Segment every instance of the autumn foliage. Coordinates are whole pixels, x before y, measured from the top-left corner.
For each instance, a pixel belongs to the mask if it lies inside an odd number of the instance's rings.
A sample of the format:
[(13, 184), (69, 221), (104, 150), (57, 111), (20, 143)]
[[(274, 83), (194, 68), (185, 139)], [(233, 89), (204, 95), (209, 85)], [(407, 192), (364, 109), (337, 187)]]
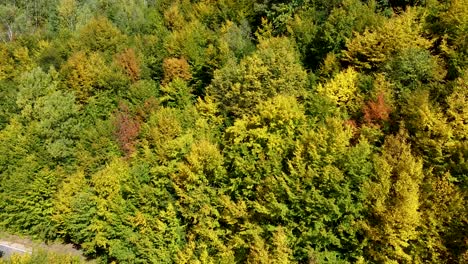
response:
[[(391, 0), (241, 0), (1, 0), (0, 5), (0, 239), (5, 234), (23, 235), (42, 241), (74, 244), (91, 263), (224, 264), (468, 264), (468, 11), (468, 0), (429, 1)], [(79, 263), (46, 255), (34, 254), (8, 260), (0, 257), (0, 264)]]
[(129, 107), (125, 103), (120, 103), (119, 108), (114, 114), (114, 134), (119, 145), (121, 149), (125, 154), (126, 157), (129, 157), (135, 150), (136, 141), (139, 134), (140, 128), (140, 123), (130, 111)]
[(116, 63), (117, 63), (128, 77), (134, 82), (140, 79), (141, 72), (140, 63), (139, 59), (138, 59), (134, 49), (130, 48), (128, 48), (123, 51), (123, 52), (116, 55), (115, 58)]
[(391, 108), (386, 104), (384, 97), (384, 93), (380, 92), (375, 100), (371, 100), (366, 103), (367, 104), (363, 107), (364, 121), (368, 124), (377, 123), (377, 124), (383, 121), (388, 121), (391, 112)]
[(173, 57), (164, 59), (163, 64), (163, 74), (164, 72), (163, 84), (166, 84), (170, 82), (176, 78), (179, 78), (183, 80), (189, 80), (193, 77), (192, 76), (190, 72), (190, 67), (186, 59), (182, 58), (171, 58)]

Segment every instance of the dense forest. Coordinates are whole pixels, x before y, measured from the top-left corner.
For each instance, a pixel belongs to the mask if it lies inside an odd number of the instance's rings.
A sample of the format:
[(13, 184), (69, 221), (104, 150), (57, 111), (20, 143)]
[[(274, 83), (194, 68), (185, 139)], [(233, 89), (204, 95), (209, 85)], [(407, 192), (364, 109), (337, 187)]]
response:
[(76, 244), (90, 259), (105, 263), (309, 263), (468, 263), (468, 0), (29, 0), (0, 0), (0, 231), (25, 235), (41, 240)]

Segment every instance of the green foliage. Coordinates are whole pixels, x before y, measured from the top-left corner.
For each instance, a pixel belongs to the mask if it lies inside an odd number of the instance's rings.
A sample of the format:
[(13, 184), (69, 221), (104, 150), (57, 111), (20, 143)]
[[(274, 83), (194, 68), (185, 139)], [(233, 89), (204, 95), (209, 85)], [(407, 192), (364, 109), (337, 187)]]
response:
[(437, 11), (434, 15), (435, 22), (432, 26), (435, 32), (438, 36), (442, 36), (444, 41), (441, 48), (442, 48), (444, 54), (449, 58), (448, 62), (449, 64), (448, 71), (450, 77), (458, 77), (462, 75), (468, 64), (467, 55), (468, 48), (466, 38), (468, 31), (468, 15), (467, 0), (453, 0), (455, 1), (450, 1), (442, 5), (436, 9)]
[(343, 52), (344, 60), (361, 69), (374, 70), (389, 60), (392, 56), (410, 48), (417, 48), (426, 49), (431, 46), (432, 41), (423, 37), (423, 28), (424, 24), (418, 21), (423, 19), (417, 9), (409, 9), (401, 15), (396, 15), (374, 30), (367, 29), (362, 33), (356, 33), (355, 37), (348, 42), (346, 46), (347, 50)]
[[(364, 194), (362, 185), (373, 171), (369, 156), (371, 152), (368, 144), (364, 141), (353, 149), (348, 149), (352, 131), (347, 127), (343, 128), (338, 119), (328, 120), (326, 124), (315, 128), (308, 126), (302, 107), (291, 97), (278, 96), (258, 106), (257, 113), (250, 117), (245, 117), (226, 130), (229, 142), (225, 150), (228, 163), (232, 170), (228, 185), (236, 200), (247, 200), (247, 207), (253, 217), (250, 221), (262, 225), (285, 225), (286, 230), (293, 232), (289, 237), (294, 247), (290, 249), (297, 260), (305, 260), (311, 257), (312, 249), (322, 250), (332, 248), (341, 253), (351, 249), (356, 256), (362, 248), (356, 234), (360, 230), (357, 222), (363, 211)], [(267, 258), (268, 254), (258, 250), (259, 258)], [(263, 247), (260, 241), (255, 247)]]
[(398, 90), (396, 95), (404, 97), (409, 92), (421, 88), (428, 88), (433, 90), (433, 96), (435, 97), (444, 92), (442, 87), (438, 86), (444, 79), (446, 72), (443, 61), (441, 59), (431, 55), (429, 51), (413, 48), (409, 48), (393, 58), (389, 60), (386, 67), (386, 71), (390, 79), (396, 83)]
[(260, 102), (277, 95), (284, 94), (298, 96), (305, 95), (306, 74), (298, 60), (298, 56), (289, 40), (285, 38), (272, 38), (262, 40), (258, 46), (258, 50), (251, 55), (242, 59), (239, 63), (231, 62), (221, 69), (216, 72), (212, 83), (208, 88), (208, 94), (221, 103), (227, 113), (232, 114), (238, 117), (246, 113)]
[(94, 52), (100, 51), (101, 52), (109, 52), (113, 53), (119, 50), (119, 48), (125, 40), (125, 36), (106, 18), (101, 16), (92, 19), (85, 25), (80, 29), (77, 37), (74, 44), (76, 50), (77, 49)]
[(207, 80), (204, 79), (206, 75), (212, 72), (210, 65), (210, 60), (214, 58), (213, 48), (209, 41), (212, 39), (212, 32), (197, 20), (194, 20), (186, 23), (183, 23), (181, 28), (173, 31), (167, 38), (164, 44), (165, 48), (173, 57), (186, 57), (192, 67), (194, 78), (206, 85)]
[[(414, 2), (410, 1), (308, 0), (283, 1), (185, 0), (79, 0), (2, 1), (0, 10), (0, 229), (46, 241), (55, 240), (76, 245), (86, 256), (105, 263), (467, 263), (468, 257), (467, 235), (468, 147), (466, 0)], [(16, 256), (6, 263), (79, 263), (80, 258), (37, 252), (32, 255)]]
[(466, 180), (464, 176), (466, 172), (466, 129), (467, 125), (461, 120), (465, 120), (466, 112), (466, 94), (465, 89), (466, 85), (463, 80), (459, 80), (452, 94), (447, 97), (446, 103), (448, 107), (445, 111), (430, 101), (428, 92), (421, 92), (413, 94), (408, 100), (408, 105), (412, 105), (417, 106), (412, 108), (406, 107), (408, 128), (414, 135), (415, 148), (422, 154), (427, 165), (434, 168), (436, 173), (444, 174), (448, 170), (453, 176), (458, 178), (460, 184), (466, 188)]
[(249, 26), (246, 21), (238, 25), (230, 21), (226, 21), (226, 23), (221, 27), (220, 32), (220, 41), (219, 48), (222, 53), (226, 53), (225, 57), (229, 58), (232, 56), (238, 58), (242, 58), (254, 50), (255, 48), (249, 35), (251, 34)]
[(193, 100), (193, 95), (191, 90), (187, 83), (177, 77), (176, 79), (168, 84), (161, 87), (161, 96), (160, 100), (163, 105), (174, 107), (184, 108), (192, 104)]
[(31, 23), (27, 16), (28, 14), (23, 10), (12, 4), (7, 3), (5, 4), (2, 3), (0, 6), (0, 25), (1, 23), (0, 32), (0, 40), (5, 41), (12, 41), (16, 39), (20, 34), (28, 32), (31, 28)]
[(366, 4), (360, 1), (347, 0), (349, 1), (342, 1), (342, 4), (338, 7), (333, 8), (327, 18), (321, 26), (316, 40), (313, 43), (312, 52), (322, 56), (328, 52), (333, 52), (337, 53), (344, 48), (346, 41), (352, 37), (353, 32), (362, 33), (367, 28), (374, 28), (380, 25), (382, 18), (374, 12), (376, 8), (375, 3), (376, 2), (370, 1)]
[(35, 250), (31, 255), (27, 254), (21, 255), (14, 255), (9, 258), (11, 259), (4, 260), (0, 258), (0, 264), (42, 264), (55, 263), (72, 264), (87, 263), (78, 256), (74, 256), (70, 254), (63, 254), (53, 252), (49, 252), (42, 250)]
[(76, 118), (79, 110), (75, 104), (75, 99), (73, 95), (65, 93), (57, 89), (57, 81), (52, 79), (55, 73), (47, 74), (43, 73), (38, 67), (31, 72), (24, 75), (21, 81), (17, 97), (17, 104), (21, 112), (20, 115), (25, 122), (29, 123), (30, 131), (34, 133), (43, 140), (44, 146), (51, 157), (61, 159), (66, 158), (73, 155), (73, 141), (76, 137), (78, 126)]
[(3, 101), (0, 105), (0, 130), (4, 128), (8, 123), (8, 122), (12, 116), (16, 113), (17, 113), (17, 107), (15, 102), (16, 96), (16, 90), (12, 82), (0, 81), (0, 101)]

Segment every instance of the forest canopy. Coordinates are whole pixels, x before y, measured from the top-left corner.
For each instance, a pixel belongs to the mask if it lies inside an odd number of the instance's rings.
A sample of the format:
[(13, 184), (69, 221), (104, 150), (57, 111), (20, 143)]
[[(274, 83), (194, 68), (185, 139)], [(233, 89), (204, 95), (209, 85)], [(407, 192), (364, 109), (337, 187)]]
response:
[(289, 0), (35, 0), (2, 0), (0, 6), (0, 231), (44, 240), (75, 244), (88, 258), (107, 263), (468, 263), (468, 0)]

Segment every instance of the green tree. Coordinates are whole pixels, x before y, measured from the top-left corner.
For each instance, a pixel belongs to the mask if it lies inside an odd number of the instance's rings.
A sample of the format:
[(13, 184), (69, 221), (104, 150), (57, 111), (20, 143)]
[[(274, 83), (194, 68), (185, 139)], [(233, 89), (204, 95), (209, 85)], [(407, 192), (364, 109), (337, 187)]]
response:
[(113, 54), (120, 50), (123, 44), (126, 40), (126, 36), (117, 28), (107, 18), (99, 16), (92, 19), (78, 31), (78, 34), (72, 44), (75, 50), (84, 50), (90, 52), (101, 52)]
[(446, 67), (443, 60), (438, 57), (431, 55), (428, 50), (417, 48), (408, 48), (392, 58), (388, 60), (385, 67), (385, 71), (388, 75), (388, 79), (394, 82), (396, 86), (395, 94), (397, 98), (407, 96), (409, 92), (419, 89), (430, 89), (432, 98), (439, 97), (444, 98), (448, 92), (446, 88), (441, 85), (446, 75)]
[[(49, 223), (53, 211), (52, 204), (57, 187), (73, 163), (74, 146), (77, 130), (77, 109), (72, 95), (68, 95), (57, 89), (57, 84), (53, 77), (38, 68), (23, 75), (17, 97), (17, 104), (20, 112), (1, 133), (5, 143), (1, 145), (5, 152), (5, 159), (2, 159), (2, 200), (5, 204), (2, 219), (6, 220), (3, 225), (12, 230), (30, 233), (44, 238), (53, 237), (54, 227)], [(13, 145), (21, 143), (17, 146)]]
[[(238, 234), (246, 243), (245, 247), (258, 257), (266, 261), (271, 254), (261, 243), (271, 243), (272, 236), (271, 229), (276, 226), (283, 226), (295, 260), (302, 261), (314, 259), (315, 251), (337, 257), (351, 258), (362, 255), (363, 243), (357, 236), (362, 230), (359, 223), (365, 214), (364, 202), (366, 198), (364, 184), (372, 174), (371, 151), (370, 145), (364, 140), (354, 148), (350, 148), (352, 133), (350, 127), (344, 126), (342, 120), (335, 118), (326, 120), (324, 124), (311, 125), (306, 117), (304, 109), (293, 97), (277, 96), (257, 106), (255, 112), (236, 121), (232, 127), (227, 128), (225, 154), (229, 177), (227, 188), (234, 200), (245, 204), (248, 222), (239, 220), (233, 222), (239, 225), (238, 230), (247, 230)], [(251, 239), (256, 243), (250, 244)]]
[(432, 20), (430, 25), (434, 33), (438, 36), (442, 38), (443, 42), (441, 46), (442, 53), (448, 58), (448, 75), (452, 78), (460, 77), (463, 73), (468, 65), (467, 52), (468, 49), (466, 37), (468, 33), (468, 15), (467, 0), (455, 0), (442, 3), (439, 5), (435, 5)]
[(0, 131), (5, 128), (9, 121), (12, 116), (17, 113), (16, 98), (16, 92), (17, 94), (16, 88), (12, 82), (0, 81), (0, 100), (3, 102), (0, 106)]
[(299, 62), (298, 54), (294, 49), (292, 43), (286, 38), (271, 38), (261, 40), (255, 52), (242, 60), (238, 63), (234, 62), (230, 62), (220, 70), (216, 71), (211, 85), (207, 89), (207, 93), (213, 97), (216, 101), (220, 102), (225, 111), (238, 117), (248, 113), (254, 107), (259, 103), (280, 94), (300, 96), (305, 94), (306, 78), (306, 74)]
[(19, 34), (26, 32), (30, 29), (30, 25), (25, 13), (24, 10), (18, 8), (17, 6), (9, 4), (2, 4), (0, 7), (0, 39), (4, 41), (12, 41), (16, 39)]

